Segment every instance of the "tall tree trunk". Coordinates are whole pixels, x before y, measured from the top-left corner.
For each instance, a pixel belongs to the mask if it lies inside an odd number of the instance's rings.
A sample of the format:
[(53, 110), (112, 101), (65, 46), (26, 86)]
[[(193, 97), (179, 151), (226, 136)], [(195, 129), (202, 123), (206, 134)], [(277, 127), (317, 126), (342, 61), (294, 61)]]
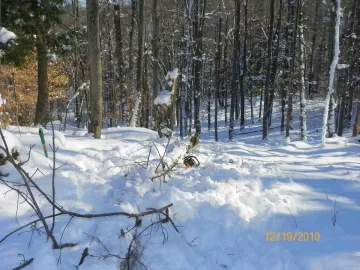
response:
[[(109, 96), (108, 94), (109, 101), (108, 99), (108, 110), (110, 123), (110, 127), (115, 127), (117, 123), (118, 115), (116, 111), (116, 106), (118, 99), (117, 93), (115, 85), (115, 64), (113, 60), (112, 59), (114, 50), (113, 45), (112, 35), (110, 34), (108, 35), (107, 46), (107, 50), (108, 58), (109, 60), (107, 64), (108, 66), (108, 78), (107, 83)], [(103, 10), (107, 13), (106, 16), (110, 16), (107, 14), (111, 14), (111, 6), (110, 2), (108, 2), (107, 7), (108, 8)], [(111, 32), (110, 28), (111, 29), (113, 22), (113, 18), (111, 21), (110, 18), (111, 17), (107, 18), (107, 27)]]
[(336, 122), (336, 126), (335, 129), (337, 132), (338, 137), (343, 135), (344, 124), (346, 119), (345, 118), (346, 104), (347, 104), (346, 100), (348, 99), (349, 89), (348, 90), (349, 85), (348, 80), (349, 82), (349, 68), (344, 68), (346, 69), (342, 69), (338, 70), (338, 89), (341, 90), (341, 95), (340, 102), (338, 110), (338, 118)]
[[(200, 107), (202, 105), (200, 104), (201, 98), (201, 85), (202, 63), (202, 47), (203, 29), (205, 17), (206, 0), (195, 0), (195, 15), (194, 22), (195, 44), (195, 54), (197, 59), (195, 62), (195, 67), (194, 87), (195, 91), (194, 96), (194, 121), (196, 133), (199, 137), (201, 133)], [(202, 3), (200, 8), (200, 2)]]
[(288, 95), (289, 77), (290, 67), (288, 59), (290, 59), (291, 34), (290, 28), (292, 17), (293, 7), (293, 3), (291, 0), (287, 0), (288, 2), (287, 7), (288, 5), (287, 12), (287, 21), (285, 29), (285, 38), (286, 42), (285, 49), (285, 57), (283, 57), (283, 76), (282, 81), (281, 102), (281, 132), (283, 132), (285, 128), (285, 123), (286, 113), (285, 115), (286, 100)]
[(270, 99), (269, 104), (270, 108), (270, 112), (268, 116), (269, 117), (268, 124), (269, 128), (271, 127), (272, 117), (273, 108), (273, 104), (275, 93), (275, 83), (278, 67), (278, 59), (280, 51), (280, 42), (281, 26), (282, 18), (283, 4), (282, 0), (280, 0), (279, 7), (279, 15), (276, 28), (276, 38), (277, 36), (276, 47), (273, 56), (272, 69), (270, 79)]
[[(353, 95), (355, 95), (356, 91), (356, 87), (357, 89), (357, 107), (353, 129), (353, 136), (357, 136), (360, 132), (360, 92), (359, 85), (356, 86), (354, 81), (353, 88)], [(355, 29), (356, 29), (356, 36), (359, 37), (360, 35), (360, 2), (359, 4), (357, 0), (357, 6), (355, 9), (357, 21), (357, 25)], [(354, 46), (355, 50), (354, 52), (355, 58), (357, 61), (353, 64), (356, 65), (356, 70), (359, 74), (360, 70), (360, 49), (358, 45)]]
[[(346, 117), (346, 127), (349, 128), (351, 127), (352, 115), (352, 108), (354, 100), (354, 93), (356, 88), (354, 78), (355, 68), (356, 58), (357, 60), (356, 52), (358, 51), (357, 46), (353, 38), (349, 39), (349, 46), (350, 48), (348, 54), (348, 61), (350, 64), (349, 79), (348, 83), (349, 93), (349, 97), (347, 107), (348, 105), (348, 111)], [(360, 29), (354, 29), (356, 24), (356, 18), (358, 24), (357, 28), (360, 28), (360, 4), (358, 0), (353, 0), (352, 10), (351, 15), (351, 20), (349, 32), (350, 36), (354, 33), (356, 36), (356, 30), (360, 33)]]
[(318, 32), (317, 31), (318, 25), (319, 9), (321, 0), (314, 0), (316, 1), (314, 19), (312, 38), (311, 51), (309, 67), (309, 84), (308, 82), (309, 87), (308, 92), (309, 90), (309, 98), (312, 99), (312, 96), (314, 91), (317, 87), (315, 81), (314, 82), (315, 77), (314, 70), (314, 59), (316, 47), (316, 40)]
[[(210, 82), (207, 86), (208, 102), (207, 106), (208, 118), (208, 129), (210, 132), (211, 126), (211, 108), (212, 98), (211, 100), (212, 95), (211, 95), (213, 87), (212, 86), (212, 72), (211, 63), (208, 65), (210, 66), (209, 71), (209, 78)], [(216, 94), (214, 99), (215, 103), (215, 106), (217, 106)], [(206, 66), (205, 69), (206, 71)]]
[(299, 32), (300, 40), (299, 38), (300, 46), (300, 80), (300, 127), (301, 131), (300, 136), (301, 140), (306, 141), (307, 141), (307, 133), (306, 112), (306, 103), (305, 94), (306, 90), (305, 79), (305, 48), (304, 29), (302, 9), (303, 4), (301, 0), (300, 1), (300, 9), (299, 28)]
[(227, 36), (228, 28), (228, 16), (226, 16), (225, 29), (224, 31), (225, 35), (224, 48), (223, 67), (222, 75), (223, 79), (222, 81), (223, 85), (222, 88), (224, 100), (225, 116), (225, 124), (227, 124), (228, 120), (228, 34)]
[(247, 49), (248, 29), (248, 0), (244, 0), (244, 34), (243, 55), (243, 65), (242, 70), (240, 76), (240, 100), (241, 104), (240, 121), (240, 129), (243, 129), (245, 126), (245, 84), (244, 82), (246, 78), (247, 68)]
[(123, 121), (125, 118), (125, 113), (127, 108), (126, 99), (127, 95), (126, 90), (127, 90), (125, 82), (125, 70), (123, 50), (122, 26), (121, 12), (121, 8), (119, 3), (115, 4), (114, 5), (114, 15), (115, 37), (116, 45), (115, 52), (117, 60), (118, 80), (118, 84), (120, 92), (119, 94), (120, 98), (120, 102), (121, 106), (120, 111), (120, 117)]
[[(75, 45), (74, 66), (74, 89), (75, 93), (74, 94), (77, 92), (80, 85), (80, 76), (79, 67), (80, 57), (79, 59), (80, 54), (79, 45), (79, 39), (77, 31), (79, 27), (79, 0), (72, 0), (73, 13), (74, 19), (74, 23), (73, 27), (75, 35), (75, 41), (76, 47)], [(81, 122), (81, 106), (80, 102), (83, 97), (79, 95), (76, 97), (75, 104), (75, 110), (76, 124), (78, 128), (80, 128)], [(66, 123), (64, 126), (64, 132), (66, 128)]]
[(47, 47), (45, 41), (45, 36), (38, 36), (36, 44), (37, 53), (38, 75), (38, 94), (36, 107), (35, 118), (34, 124), (40, 124), (45, 127), (49, 119), (49, 99), (48, 76), (48, 64)]
[(136, 88), (137, 90), (135, 104), (132, 114), (132, 116), (130, 124), (131, 127), (135, 127), (138, 119), (138, 116), (142, 99), (142, 95), (144, 87), (143, 83), (144, 65), (144, 29), (145, 31), (144, 25), (145, 27), (144, 20), (144, 12), (145, 14), (144, 7), (144, 0), (139, 0), (139, 9), (138, 36), (138, 52), (137, 65)]
[(91, 112), (90, 117), (90, 128), (89, 132), (94, 133), (94, 138), (101, 139), (102, 119), (102, 70), (101, 61), (99, 27), (99, 6), (97, 0), (87, 0), (86, 3), (87, 8), (88, 40), (88, 46), (90, 69), (90, 108)]
[[(134, 104), (135, 94), (133, 80), (133, 68), (134, 64), (133, 57), (133, 50), (134, 45), (133, 44), (136, 21), (137, 9), (137, 1), (140, 1), (138, 0), (131, 0), (131, 11), (132, 9), (131, 18), (131, 24), (129, 36), (129, 53), (128, 58), (129, 66), (127, 74), (128, 72), (128, 83), (129, 87), (127, 95), (129, 112), (129, 118), (132, 117), (132, 116), (134, 112)], [(131, 120), (129, 119), (129, 125), (130, 123), (131, 125)]]
[(325, 146), (325, 141), (327, 125), (333, 121), (331, 119), (329, 122), (329, 117), (332, 114), (328, 112), (333, 110), (330, 105), (334, 103), (329, 100), (333, 98), (332, 96), (334, 89), (334, 85), (336, 68), (338, 63), (339, 55), (339, 44), (340, 20), (341, 4), (341, 0), (333, 0), (335, 8), (334, 17), (335, 17), (334, 36), (333, 34), (334, 40), (333, 53), (334, 53), (332, 62), (330, 67), (328, 92), (327, 96), (325, 100), (325, 107), (323, 119), (322, 138), (322, 146)]
[(191, 37), (192, 29), (192, 16), (191, 18), (192, 10), (193, 0), (186, 0), (185, 15), (186, 24), (185, 25), (185, 64), (184, 63), (185, 69), (185, 118), (184, 125), (185, 135), (191, 135), (191, 122), (192, 114), (191, 110), (192, 98), (192, 82), (191, 78), (192, 72), (192, 59), (191, 55), (192, 49), (191, 45), (192, 43)]
[(220, 68), (221, 62), (221, 44), (222, 40), (221, 39), (221, 35), (222, 17), (219, 17), (218, 29), (217, 46), (216, 65), (215, 75), (216, 77), (216, 82), (215, 109), (215, 141), (218, 141), (218, 106), (220, 93), (221, 81), (220, 73), (221, 67)]
[[(334, 44), (335, 34), (335, 30), (333, 26), (335, 25), (336, 19), (336, 14), (335, 10), (336, 2), (338, 0), (331, 0), (330, 5), (331, 5), (330, 10), (329, 36), (328, 41), (328, 60), (329, 72), (330, 74), (331, 65), (329, 64), (333, 62), (334, 50), (335, 46)], [(335, 133), (334, 112), (336, 106), (335, 101), (335, 96), (336, 88), (332, 89), (331, 94), (328, 105), (327, 129), (328, 137), (332, 138)], [(334, 82), (332, 87), (336, 87)], [(323, 144), (325, 144), (324, 141)], [(335, 77), (334, 80), (335, 82)]]
[(291, 50), (290, 71), (290, 75), (288, 87), (288, 105), (286, 123), (286, 138), (289, 138), (290, 134), (291, 124), (292, 120), (293, 106), (294, 85), (295, 75), (295, 66), (296, 48), (296, 44), (298, 28), (299, 13), (300, 9), (300, 5), (299, 0), (297, 0), (296, 3), (296, 12), (294, 15), (294, 7), (295, 3), (292, 4), (291, 9), (291, 13), (292, 13), (291, 17), (296, 19), (292, 20), (294, 25), (292, 33)]
[(240, 43), (240, 0), (235, 0), (235, 21), (234, 34), (233, 57), (233, 72), (232, 76), (231, 99), (230, 111), (229, 134), (229, 140), (233, 140), (234, 133), (235, 111), (237, 110), (237, 92), (238, 83), (237, 83), (239, 75), (239, 65)]
[[(154, 61), (153, 66), (153, 84), (152, 86), (153, 100), (156, 98), (159, 92), (160, 85), (159, 82), (159, 55), (160, 49), (159, 51), (160, 29), (160, 22), (158, 12), (158, 0), (153, 0), (152, 19), (153, 20), (152, 27), (153, 31), (152, 48), (153, 57)], [(157, 112), (156, 107), (154, 103), (152, 112), (153, 126), (154, 130), (158, 130), (158, 124), (156, 112)]]
[(273, 46), (273, 38), (274, 18), (275, 0), (271, 0), (270, 5), (270, 22), (268, 38), (267, 51), (268, 49), (268, 59), (266, 77), (265, 87), (264, 100), (263, 124), (263, 139), (266, 139), (268, 135), (269, 125), (268, 123), (269, 119), (269, 115), (271, 111), (269, 93), (270, 81), (272, 62), (273, 58), (272, 54), (273, 50), (272, 48)]

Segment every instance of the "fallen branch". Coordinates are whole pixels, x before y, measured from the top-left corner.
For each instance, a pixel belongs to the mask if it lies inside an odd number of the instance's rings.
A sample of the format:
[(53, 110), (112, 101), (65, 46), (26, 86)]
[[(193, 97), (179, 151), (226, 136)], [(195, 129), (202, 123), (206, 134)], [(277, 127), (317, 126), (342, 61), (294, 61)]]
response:
[(19, 266), (13, 269), (14, 270), (19, 270), (24, 268), (30, 265), (34, 260), (33, 258), (32, 258), (28, 260), (23, 263)]
[[(138, 219), (140, 217), (153, 214), (164, 211), (174, 205), (172, 203), (168, 205), (161, 208), (147, 211), (136, 214), (132, 213), (122, 212), (114, 212), (98, 214), (81, 214), (73, 212), (65, 211), (55, 214), (55, 216), (68, 215), (73, 217), (84, 218), (98, 218), (102, 217), (119, 216), (125, 216), (129, 218), (134, 218)], [(43, 219), (39, 218), (24, 225), (11, 232), (1, 239), (0, 242), (1, 243), (13, 234), (29, 226), (42, 220)], [(50, 215), (42, 218), (45, 219), (53, 218), (53, 215)]]
[(86, 247), (83, 252), (79, 263), (76, 267), (78, 269), (80, 265), (82, 265), (85, 259), (89, 254), (88, 252), (88, 248)]

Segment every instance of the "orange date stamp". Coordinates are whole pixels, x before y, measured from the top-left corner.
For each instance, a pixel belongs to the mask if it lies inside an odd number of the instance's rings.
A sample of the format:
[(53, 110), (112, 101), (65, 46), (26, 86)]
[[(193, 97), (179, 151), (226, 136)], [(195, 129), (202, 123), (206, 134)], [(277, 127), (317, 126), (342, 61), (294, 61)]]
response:
[(265, 233), (266, 241), (273, 242), (283, 241), (292, 242), (316, 242), (320, 241), (321, 236), (319, 232), (267, 232)]

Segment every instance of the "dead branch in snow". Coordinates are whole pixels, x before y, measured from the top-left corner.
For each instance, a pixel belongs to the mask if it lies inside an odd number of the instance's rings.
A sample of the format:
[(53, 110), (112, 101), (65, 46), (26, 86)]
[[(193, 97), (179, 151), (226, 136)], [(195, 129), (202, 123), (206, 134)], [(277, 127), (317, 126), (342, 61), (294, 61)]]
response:
[(22, 263), (17, 267), (12, 270), (19, 270), (24, 268), (30, 265), (34, 260), (33, 258), (29, 259), (30, 260), (25, 260), (25, 258), (23, 254), (19, 254), (19, 256), (23, 257)]
[[(73, 218), (99, 218), (117, 216), (122, 216), (135, 219), (135, 224), (141, 224), (141, 218), (147, 216), (155, 214), (165, 216), (165, 219), (158, 219), (160, 223), (170, 222), (177, 232), (179, 232), (169, 216), (169, 208), (174, 205), (172, 203), (160, 208), (149, 208), (142, 212), (136, 213), (121, 212), (95, 213), (85, 214), (69, 211), (56, 202), (56, 171), (66, 164), (56, 167), (56, 153), (58, 149), (55, 145), (55, 138), (54, 127), (52, 124), (52, 145), (50, 145), (53, 154), (52, 165), (49, 165), (52, 171), (51, 182), (51, 186), (52, 196), (46, 194), (42, 189), (33, 179), (34, 174), (30, 176), (23, 166), (30, 158), (32, 150), (34, 146), (30, 146), (27, 160), (24, 162), (17, 162), (12, 156), (1, 129), (0, 130), (0, 135), (4, 143), (4, 147), (0, 145), (0, 149), (5, 153), (5, 160), (11, 164), (19, 174), (23, 181), (20, 183), (4, 179), (9, 175), (1, 175), (0, 179), (0, 183), (8, 187), (10, 192), (16, 192), (22, 200), (20, 203), (25, 203), (31, 207), (38, 218), (10, 232), (0, 240), (0, 244), (4, 242), (10, 236), (28, 227), (32, 228), (28, 232), (32, 232), (29, 245), (33, 234), (36, 230), (39, 234), (44, 233), (52, 241), (53, 249), (60, 249), (59, 264), (61, 261), (61, 248), (75, 247), (78, 243), (61, 243), (65, 231)], [(57, 218), (61, 216), (69, 216), (70, 220), (66, 225), (61, 234), (59, 242), (54, 235), (55, 225)], [(40, 207), (36, 197), (42, 196), (52, 209), (52, 214), (45, 216), (43, 213), (44, 206)], [(25, 259), (22, 268), (30, 264), (31, 260), (26, 264)], [(40, 230), (37, 226), (38, 222), (42, 225), (41, 227), (44, 231)], [(132, 250), (134, 243), (133, 240), (129, 250)], [(149, 165), (149, 159), (143, 163)], [(38, 168), (36, 171), (40, 171)]]

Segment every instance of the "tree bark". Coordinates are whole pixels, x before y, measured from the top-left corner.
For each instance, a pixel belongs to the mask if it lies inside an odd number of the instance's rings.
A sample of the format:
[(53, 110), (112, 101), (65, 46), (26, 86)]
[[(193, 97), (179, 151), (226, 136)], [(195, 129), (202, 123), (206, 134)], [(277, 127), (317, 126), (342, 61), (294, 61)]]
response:
[(244, 82), (246, 77), (247, 67), (247, 48), (248, 28), (248, 0), (244, 0), (244, 26), (243, 57), (243, 64), (240, 76), (240, 108), (241, 106), (240, 113), (240, 130), (244, 128), (245, 126), (245, 84)]
[[(200, 136), (201, 132), (200, 108), (201, 104), (200, 105), (201, 97), (201, 78), (203, 66), (202, 59), (202, 47), (203, 29), (205, 17), (206, 0), (195, 0), (195, 15), (194, 22), (195, 44), (195, 53), (196, 57), (194, 75), (194, 87), (195, 91), (194, 96), (194, 117), (195, 131), (198, 136)], [(202, 3), (200, 8), (200, 2)]]
[(303, 4), (301, 0), (300, 6), (299, 31), (300, 40), (299, 38), (300, 46), (300, 80), (300, 130), (301, 128), (300, 136), (301, 140), (306, 141), (307, 141), (307, 133), (306, 112), (306, 103), (305, 94), (306, 90), (305, 79), (305, 48), (304, 29), (302, 9)]
[(273, 44), (273, 38), (274, 16), (274, 12), (275, 0), (271, 0), (270, 5), (270, 23), (269, 30), (267, 47), (268, 55), (268, 59), (266, 77), (265, 87), (264, 100), (263, 121), (263, 139), (266, 139), (268, 135), (269, 125), (269, 115), (271, 111), (270, 104), (270, 100), (269, 93), (271, 71), (273, 57), (272, 54), (273, 48), (272, 50)]
[(114, 15), (115, 37), (116, 45), (115, 52), (117, 60), (118, 82), (120, 102), (121, 106), (120, 111), (120, 117), (123, 121), (125, 118), (125, 113), (127, 108), (126, 99), (127, 95), (126, 91), (125, 76), (124, 72), (125, 70), (123, 50), (122, 26), (121, 12), (121, 8), (119, 3), (115, 4), (114, 5)]
[(131, 127), (135, 127), (137, 122), (141, 101), (142, 103), (142, 96), (144, 85), (143, 85), (144, 63), (144, 29), (145, 31), (144, 16), (145, 12), (144, 7), (144, 0), (139, 0), (139, 14), (138, 19), (139, 17), (138, 28), (138, 41), (137, 66), (136, 87), (137, 91), (136, 95), (135, 104), (132, 114), (132, 116), (130, 124)]
[(235, 0), (235, 21), (234, 34), (233, 57), (233, 72), (232, 77), (231, 98), (230, 111), (229, 134), (229, 140), (232, 140), (234, 135), (234, 131), (235, 113), (237, 106), (237, 92), (238, 83), (237, 83), (239, 75), (239, 61), (238, 59), (240, 52), (240, 0)]
[(288, 86), (288, 105), (286, 123), (286, 138), (289, 138), (290, 134), (291, 124), (292, 120), (293, 106), (294, 84), (295, 72), (295, 66), (296, 48), (296, 44), (298, 28), (299, 13), (300, 9), (300, 5), (299, 0), (297, 0), (296, 3), (296, 12), (294, 15), (294, 8), (295, 2), (291, 7), (292, 13), (291, 17), (295, 19), (292, 20), (294, 25), (292, 34), (291, 49), (290, 71), (290, 76)]
[(90, 128), (89, 132), (94, 133), (94, 137), (98, 139), (102, 138), (101, 137), (102, 121), (102, 107), (103, 103), (102, 92), (102, 69), (101, 60), (99, 28), (99, 5), (97, 0), (86, 0), (87, 7), (88, 33), (88, 46), (90, 69), (90, 108), (91, 112), (90, 117)]
[(277, 36), (276, 47), (273, 56), (272, 69), (270, 79), (270, 99), (269, 103), (270, 109), (268, 124), (269, 128), (270, 129), (272, 121), (273, 103), (275, 94), (275, 83), (278, 67), (278, 59), (280, 51), (280, 40), (281, 26), (282, 18), (283, 4), (282, 0), (280, 0), (279, 7), (279, 15), (276, 28), (276, 38)]
[[(158, 0), (153, 0), (152, 19), (153, 20), (152, 27), (153, 31), (152, 46), (153, 60), (154, 58), (153, 69), (153, 86), (152, 84), (153, 102), (157, 96), (158, 95), (160, 86), (159, 81), (159, 54), (160, 26), (160, 22), (158, 12)], [(154, 103), (152, 113), (153, 124), (154, 130), (158, 130), (158, 125), (156, 111), (157, 113), (156, 106)]]
[(34, 124), (40, 124), (45, 127), (49, 119), (49, 99), (48, 76), (48, 64), (47, 47), (45, 41), (45, 36), (38, 36), (36, 44), (37, 53), (38, 75), (38, 94), (36, 107), (35, 118)]
[(215, 141), (218, 141), (218, 106), (220, 94), (221, 80), (220, 75), (221, 66), (220, 68), (221, 62), (221, 41), (222, 43), (221, 36), (222, 17), (219, 17), (218, 29), (217, 46), (216, 65), (216, 69), (215, 73), (216, 79), (216, 85), (215, 104)]
[(321, 0), (316, 0), (315, 11), (313, 29), (312, 38), (311, 51), (309, 67), (309, 81), (308, 83), (309, 87), (308, 94), (310, 99), (312, 99), (313, 91), (317, 88), (315, 83), (314, 81), (315, 77), (314, 70), (314, 59), (316, 47), (316, 43), (318, 23), (319, 11), (320, 4)]

